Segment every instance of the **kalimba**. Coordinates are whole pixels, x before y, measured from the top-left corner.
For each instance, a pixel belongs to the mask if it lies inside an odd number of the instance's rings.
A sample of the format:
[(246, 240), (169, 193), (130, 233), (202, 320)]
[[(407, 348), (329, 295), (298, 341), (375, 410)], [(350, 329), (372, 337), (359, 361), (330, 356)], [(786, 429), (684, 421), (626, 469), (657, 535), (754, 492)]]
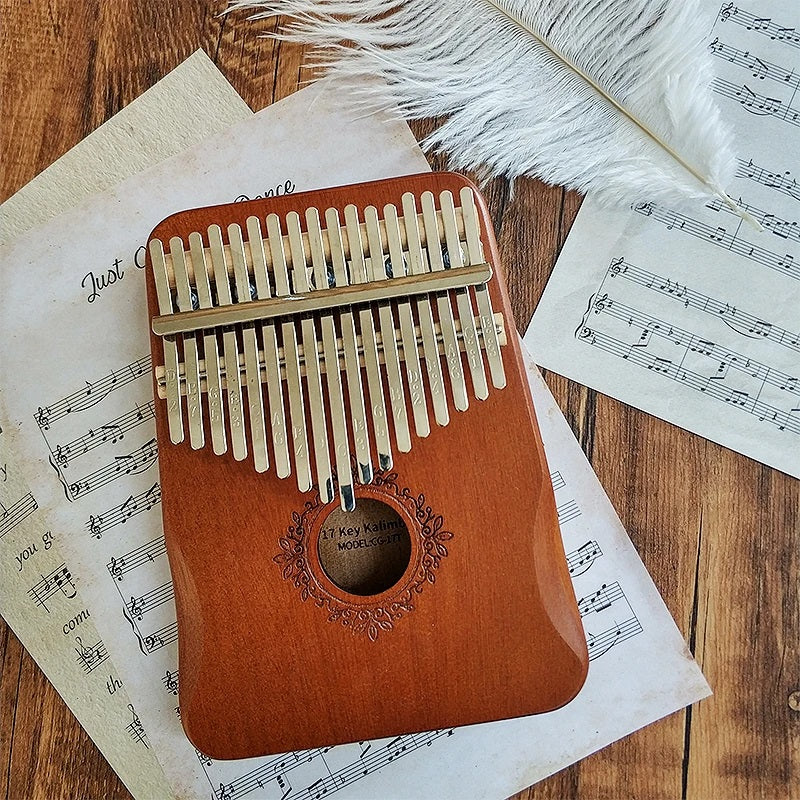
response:
[(159, 223), (149, 240), (148, 292), (157, 412), (163, 519), (178, 616), (181, 721), (197, 749), (215, 758), (237, 758), (316, 747), (537, 713), (564, 705), (580, 690), (588, 665), (585, 640), (564, 557), (550, 480), (486, 208), (475, 187), (457, 174), (435, 173), (182, 212)]

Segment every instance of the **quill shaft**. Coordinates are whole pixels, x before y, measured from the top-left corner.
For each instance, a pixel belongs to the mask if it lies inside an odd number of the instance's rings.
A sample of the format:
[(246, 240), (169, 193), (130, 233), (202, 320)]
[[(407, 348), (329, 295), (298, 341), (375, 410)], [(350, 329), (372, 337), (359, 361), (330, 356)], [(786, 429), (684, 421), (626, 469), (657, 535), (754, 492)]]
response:
[(757, 220), (737, 203), (715, 183), (711, 181), (686, 160), (659, 135), (634, 115), (623, 105), (607, 92), (587, 73), (561, 52), (517, 15), (510, 11), (498, 0), (485, 0), (493, 7), (533, 37), (541, 46), (545, 48), (596, 91), (601, 97), (660, 147), (691, 175), (715, 194), (735, 213), (759, 230), (764, 230)]

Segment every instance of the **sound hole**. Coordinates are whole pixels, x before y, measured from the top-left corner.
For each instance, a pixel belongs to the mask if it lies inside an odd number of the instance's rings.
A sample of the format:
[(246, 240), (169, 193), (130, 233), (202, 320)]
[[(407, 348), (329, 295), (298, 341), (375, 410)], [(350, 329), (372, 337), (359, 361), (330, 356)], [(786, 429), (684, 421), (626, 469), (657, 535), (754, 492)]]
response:
[(406, 523), (392, 507), (375, 499), (358, 497), (356, 510), (348, 513), (337, 507), (331, 511), (319, 530), (318, 549), (320, 563), (327, 577), (339, 588), (354, 595), (367, 596), (382, 593), (396, 584), (407, 569), (411, 554), (411, 541)]

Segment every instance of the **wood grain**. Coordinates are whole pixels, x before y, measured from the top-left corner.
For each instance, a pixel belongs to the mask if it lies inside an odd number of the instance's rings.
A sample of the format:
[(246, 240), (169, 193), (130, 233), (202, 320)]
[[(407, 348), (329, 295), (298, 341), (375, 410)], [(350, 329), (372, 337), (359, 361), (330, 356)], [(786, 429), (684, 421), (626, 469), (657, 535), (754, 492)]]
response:
[[(800, 713), (788, 697), (800, 688), (798, 569), (800, 483), (768, 468), (555, 375), (546, 376), (550, 386), (688, 642), (692, 646), (716, 693), (713, 698), (645, 729), (518, 795), (527, 800), (593, 800), (601, 798), (693, 799), (754, 798), (773, 800), (800, 796)], [(0, 55), (0, 198), (6, 198), (195, 50), (202, 46), (248, 103), (256, 109), (295, 91), (300, 77), (301, 50), (257, 37), (274, 23), (246, 21), (242, 13), (221, 18), (222, 0), (0, 0), (2, 51)], [(0, 798), (128, 798), (126, 791), (11, 632), (0, 621)], [(519, 181), (512, 194), (506, 182), (493, 181), (486, 191), (507, 273), (512, 305), (520, 330), (526, 326), (580, 203), (579, 196), (532, 181)]]

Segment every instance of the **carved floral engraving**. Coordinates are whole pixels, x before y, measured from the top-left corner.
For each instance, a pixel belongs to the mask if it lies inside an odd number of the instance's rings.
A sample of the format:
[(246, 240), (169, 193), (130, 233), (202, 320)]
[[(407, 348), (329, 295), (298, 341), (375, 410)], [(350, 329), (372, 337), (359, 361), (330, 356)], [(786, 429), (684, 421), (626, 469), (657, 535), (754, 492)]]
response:
[(444, 529), (443, 518), (426, 503), (424, 494), (415, 495), (407, 488), (401, 488), (397, 483), (397, 472), (376, 474), (371, 486), (379, 489), (376, 499), (387, 496), (394, 499), (415, 523), (408, 531), (417, 541), (416, 554), (404, 578), (388, 591), (376, 596), (374, 604), (362, 597), (357, 598), (358, 602), (350, 602), (331, 593), (309, 565), (309, 548), (316, 546), (310, 535), (315, 521), (324, 508), (318, 494), (305, 504), (301, 512), (292, 512), (292, 524), (288, 526), (286, 534), (279, 539), (280, 551), (272, 560), (281, 568), (283, 579), (293, 582), (303, 602), (310, 600), (328, 614), (328, 621), (341, 624), (357, 635), (365, 634), (371, 641), (375, 641), (381, 631), (390, 632), (398, 620), (415, 609), (415, 597), (422, 592), (426, 585), (435, 583), (437, 570), (448, 553), (446, 542), (453, 538), (453, 533)]

